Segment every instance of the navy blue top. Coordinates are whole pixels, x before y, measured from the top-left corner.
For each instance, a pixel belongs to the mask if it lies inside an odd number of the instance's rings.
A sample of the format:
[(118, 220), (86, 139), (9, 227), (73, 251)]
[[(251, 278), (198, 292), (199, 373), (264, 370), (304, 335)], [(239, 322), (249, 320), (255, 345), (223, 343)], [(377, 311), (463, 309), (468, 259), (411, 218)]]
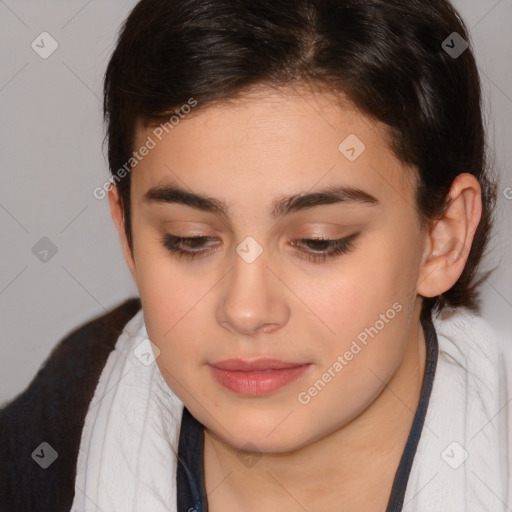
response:
[[(181, 425), (178, 452), (179, 461), (177, 471), (177, 506), (178, 512), (208, 512), (208, 505), (204, 477), (203, 451), (204, 439), (204, 426), (193, 417), (185, 406), (183, 413)], [(419, 402), (407, 441), (398, 467), (395, 476), (386, 512), (398, 512), (402, 510), (405, 493), (413, 461), (421, 434), (430, 397), (437, 364), (438, 350), (438, 340), (432, 320), (429, 318), (422, 321), (426, 345), (426, 355), (425, 370)]]

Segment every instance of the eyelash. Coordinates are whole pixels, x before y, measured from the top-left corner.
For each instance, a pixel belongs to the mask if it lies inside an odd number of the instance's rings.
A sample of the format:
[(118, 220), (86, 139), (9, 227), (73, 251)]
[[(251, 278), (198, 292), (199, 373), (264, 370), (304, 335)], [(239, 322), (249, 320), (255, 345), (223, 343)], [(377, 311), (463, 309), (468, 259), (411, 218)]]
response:
[[(310, 252), (299, 249), (300, 252), (303, 253), (308, 260), (316, 263), (325, 261), (347, 253), (354, 248), (354, 240), (359, 236), (360, 232), (357, 232), (347, 237), (333, 240), (320, 238), (309, 239), (305, 238), (299, 239), (298, 242), (305, 243), (310, 243), (323, 242), (329, 246), (330, 250), (322, 252)], [(196, 256), (207, 254), (212, 251), (190, 251), (179, 248), (178, 245), (182, 243), (212, 240), (212, 238), (206, 236), (188, 237), (180, 237), (166, 233), (162, 239), (163, 246), (179, 259), (183, 257), (192, 261)]]

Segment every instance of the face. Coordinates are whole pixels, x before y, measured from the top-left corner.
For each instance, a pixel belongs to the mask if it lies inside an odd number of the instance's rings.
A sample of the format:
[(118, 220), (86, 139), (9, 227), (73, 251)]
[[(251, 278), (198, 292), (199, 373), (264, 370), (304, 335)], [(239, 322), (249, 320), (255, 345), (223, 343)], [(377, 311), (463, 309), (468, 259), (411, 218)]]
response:
[[(261, 91), (236, 102), (216, 105), (186, 116), (158, 141), (153, 127), (138, 130), (136, 147), (142, 146), (150, 135), (157, 144), (132, 171), (131, 205), (134, 258), (128, 262), (140, 293), (148, 336), (161, 352), (155, 361), (167, 383), (195, 417), (224, 442), (239, 449), (249, 441), (261, 451), (286, 452), (305, 445), (339, 429), (370, 406), (402, 362), (412, 333), (417, 333), (419, 300), (416, 290), (424, 243), (415, 208), (413, 171), (403, 166), (390, 151), (385, 126), (376, 124), (326, 93), (293, 90)], [(175, 189), (204, 197), (188, 203)]]

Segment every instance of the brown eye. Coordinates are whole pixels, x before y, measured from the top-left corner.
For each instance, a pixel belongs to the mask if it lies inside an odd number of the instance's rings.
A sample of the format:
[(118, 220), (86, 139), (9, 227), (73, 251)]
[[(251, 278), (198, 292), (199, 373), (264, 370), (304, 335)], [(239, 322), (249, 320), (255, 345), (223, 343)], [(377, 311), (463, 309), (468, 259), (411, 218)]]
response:
[[(303, 238), (298, 240), (299, 243), (307, 246), (310, 250), (299, 249), (300, 252), (304, 254), (307, 259), (314, 262), (320, 261), (324, 261), (349, 252), (354, 246), (353, 241), (359, 236), (360, 232), (358, 232), (346, 237), (339, 239), (327, 239), (319, 238), (309, 239)], [(300, 246), (296, 243), (293, 243), (294, 246)]]
[(201, 249), (207, 241), (214, 240), (213, 238), (205, 236), (189, 237), (180, 237), (169, 234), (165, 234), (162, 240), (164, 247), (179, 257), (185, 256), (184, 257), (192, 259), (198, 255), (209, 252)]
[[(324, 261), (349, 252), (354, 246), (353, 242), (359, 236), (360, 232), (358, 232), (346, 237), (339, 239), (333, 239), (313, 238), (311, 239), (303, 238), (293, 242), (292, 245), (298, 247), (301, 254), (309, 260), (315, 262)], [(204, 256), (212, 252), (205, 244), (209, 241), (215, 241), (215, 239), (206, 236), (186, 237), (180, 237), (166, 233), (162, 239), (162, 243), (166, 249), (179, 258), (184, 257), (191, 260), (198, 256)], [(306, 249), (301, 249), (301, 245), (306, 246)]]

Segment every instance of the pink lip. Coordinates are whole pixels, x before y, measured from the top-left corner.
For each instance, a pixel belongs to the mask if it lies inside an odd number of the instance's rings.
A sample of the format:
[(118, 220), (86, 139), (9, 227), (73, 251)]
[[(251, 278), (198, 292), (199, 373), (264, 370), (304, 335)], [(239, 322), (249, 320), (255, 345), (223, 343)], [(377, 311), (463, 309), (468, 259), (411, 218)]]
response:
[(233, 359), (209, 364), (213, 375), (220, 384), (229, 389), (239, 394), (249, 396), (258, 396), (270, 393), (285, 386), (305, 373), (311, 365), (310, 363), (296, 363), (286, 362), (274, 359), (262, 359), (250, 362), (245, 361), (238, 359)]

